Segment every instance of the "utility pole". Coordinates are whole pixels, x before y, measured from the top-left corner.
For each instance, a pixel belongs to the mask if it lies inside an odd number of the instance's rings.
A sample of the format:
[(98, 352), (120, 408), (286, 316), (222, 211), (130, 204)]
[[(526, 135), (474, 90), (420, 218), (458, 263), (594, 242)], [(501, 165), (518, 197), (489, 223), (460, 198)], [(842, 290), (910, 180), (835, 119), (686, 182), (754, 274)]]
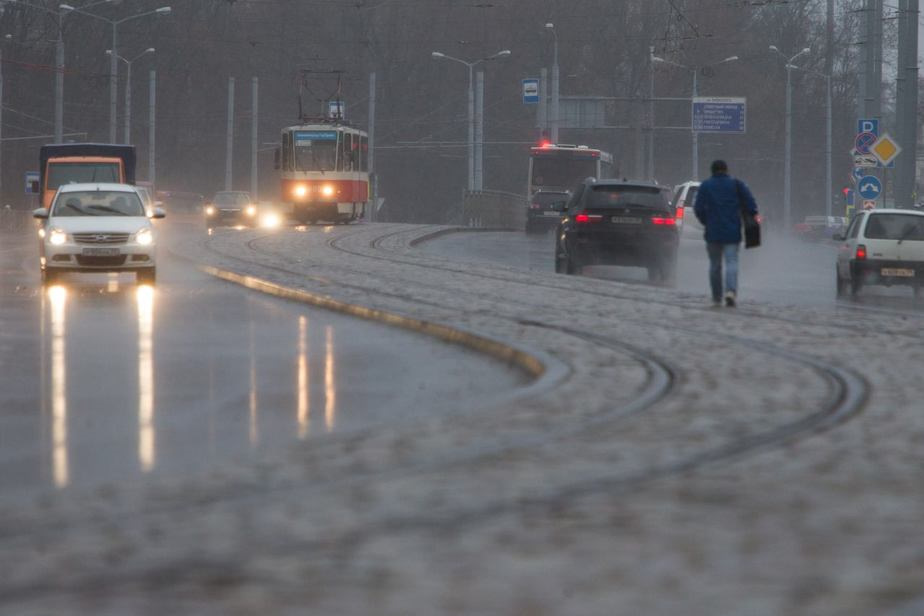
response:
[(58, 16), (58, 33), (56, 42), (55, 79), (55, 116), (54, 121), (55, 143), (63, 143), (63, 111), (65, 55), (63, 36), (63, 14), (59, 9)]
[(156, 81), (156, 70), (151, 69), (149, 73), (149, 155), (148, 153), (149, 163), (148, 180), (152, 185), (156, 185)]
[[(699, 141), (698, 132), (691, 122), (692, 138), (692, 173), (691, 178), (695, 181), (699, 181)], [(693, 69), (692, 95), (691, 108), (699, 94), (698, 89), (698, 76), (699, 68), (695, 67)]]
[(655, 176), (654, 137), (655, 115), (654, 100), (655, 94), (654, 71), (654, 64), (653, 60), (655, 48), (652, 45), (649, 50), (649, 88), (647, 122), (647, 178), (654, 182)]
[(258, 175), (258, 133), (259, 125), (258, 121), (259, 107), (259, 79), (253, 76), (252, 83), (252, 115), (251, 134), (251, 196), (254, 201), (258, 201), (259, 180)]
[(131, 134), (131, 118), (132, 96), (132, 63), (127, 63), (126, 79), (125, 98), (124, 138), (124, 143), (129, 145), (132, 143)]
[(554, 41), (554, 53), (553, 64), (551, 72), (551, 86), (552, 90), (551, 99), (551, 107), (550, 114), (551, 118), (550, 125), (551, 141), (556, 144), (559, 143), (560, 105), (560, 74), (557, 31), (552, 26), (551, 30), (555, 36)]
[(485, 76), (483, 71), (478, 71), (476, 75), (475, 98), (475, 167), (474, 190), (479, 192), (484, 190), (484, 78)]
[(826, 49), (825, 66), (826, 90), (826, 107), (827, 111), (826, 120), (826, 183), (825, 192), (826, 216), (833, 216), (833, 195), (832, 142), (833, 138), (832, 99), (832, 83), (834, 60), (835, 0), (827, 0), (826, 23)]
[(475, 125), (474, 111), (475, 105), (474, 98), (474, 72), (473, 65), (468, 65), (469, 77), (468, 100), (468, 179), (467, 184), (468, 192), (474, 192), (474, 181), (475, 173), (474, 169), (475, 155), (475, 147), (474, 143)]
[(3, 51), (1, 46), (0, 49), (0, 205), (2, 205), (3, 184), (2, 182), (3, 178), (2, 151), (2, 126), (3, 94)]
[(224, 190), (228, 191), (232, 190), (232, 175), (233, 157), (234, 135), (234, 108), (235, 78), (230, 76), (228, 84), (228, 109), (226, 147), (226, 162), (225, 183)]
[(897, 140), (904, 150), (896, 160), (896, 181), (893, 191), (896, 207), (911, 207), (914, 203), (914, 197), (916, 190), (916, 175), (918, 84), (918, 0), (899, 0), (898, 32), (899, 38), (897, 77), (896, 128)]
[(548, 112), (549, 108), (549, 98), (548, 71), (545, 67), (540, 70), (540, 99), (537, 111), (537, 123), (539, 131), (539, 137), (541, 141), (549, 136), (549, 116)]
[(370, 179), (370, 194), (368, 198), (370, 209), (367, 213), (367, 219), (371, 222), (375, 221), (377, 202), (377, 184), (375, 170), (375, 129), (376, 107), (376, 72), (371, 72), (369, 79), (368, 144), (367, 161), (367, 166)]

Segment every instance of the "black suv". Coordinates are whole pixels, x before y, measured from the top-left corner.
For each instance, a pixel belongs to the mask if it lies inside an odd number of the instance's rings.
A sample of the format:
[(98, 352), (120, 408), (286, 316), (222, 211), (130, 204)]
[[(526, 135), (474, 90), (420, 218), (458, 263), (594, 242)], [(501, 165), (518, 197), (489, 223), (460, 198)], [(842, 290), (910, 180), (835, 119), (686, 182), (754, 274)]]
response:
[(579, 274), (584, 266), (597, 264), (642, 267), (647, 269), (650, 282), (673, 282), (679, 241), (679, 232), (671, 205), (671, 189), (649, 182), (618, 180), (594, 180), (589, 178), (577, 187), (567, 205), (558, 228), (555, 257), (556, 273)]
[(561, 216), (561, 208), (558, 204), (567, 202), (572, 194), (567, 191), (548, 191), (540, 190), (533, 194), (529, 201), (525, 230), (527, 234), (541, 231), (545, 232), (557, 225)]

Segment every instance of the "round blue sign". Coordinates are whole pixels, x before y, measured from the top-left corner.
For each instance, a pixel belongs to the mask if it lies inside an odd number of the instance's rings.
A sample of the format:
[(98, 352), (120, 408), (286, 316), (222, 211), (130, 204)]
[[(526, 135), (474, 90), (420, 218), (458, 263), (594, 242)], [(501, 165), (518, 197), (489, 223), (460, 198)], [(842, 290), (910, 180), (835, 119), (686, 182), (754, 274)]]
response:
[(863, 199), (870, 200), (878, 199), (881, 195), (882, 189), (882, 185), (879, 179), (874, 176), (865, 176), (860, 179), (857, 186), (859, 193)]

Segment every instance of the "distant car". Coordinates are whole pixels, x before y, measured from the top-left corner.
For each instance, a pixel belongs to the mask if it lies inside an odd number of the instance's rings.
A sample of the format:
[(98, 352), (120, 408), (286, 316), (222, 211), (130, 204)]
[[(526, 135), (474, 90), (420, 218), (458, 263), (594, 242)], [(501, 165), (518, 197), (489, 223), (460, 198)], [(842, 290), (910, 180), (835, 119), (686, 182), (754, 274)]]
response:
[(46, 223), (40, 229), (40, 264), (43, 282), (52, 284), (60, 273), (78, 271), (135, 272), (139, 283), (154, 283), (156, 278), (156, 237), (151, 218), (164, 218), (164, 212), (158, 208), (148, 212), (134, 186), (123, 184), (70, 184), (60, 187), (50, 207), (36, 209), (32, 214)]
[(675, 186), (672, 207), (674, 208), (678, 229), (685, 235), (696, 235), (698, 239), (701, 239), (704, 232), (704, 229), (695, 216), (693, 210), (697, 193), (701, 183), (694, 181), (689, 181)]
[(877, 209), (857, 214), (844, 234), (837, 234), (834, 239), (841, 242), (836, 268), (837, 292), (841, 296), (849, 290), (854, 296), (866, 285), (898, 285), (911, 286), (916, 297), (920, 296), (924, 281), (924, 212), (902, 209)]
[(164, 207), (168, 208), (170, 212), (193, 212), (198, 213), (202, 211), (204, 207), (204, 196), (196, 193), (179, 191), (157, 191), (156, 198), (164, 203)]
[(588, 265), (616, 265), (646, 268), (651, 282), (672, 282), (676, 266), (679, 238), (677, 222), (670, 198), (670, 189), (650, 182), (587, 179), (575, 192), (565, 211), (558, 229), (555, 252), (555, 266), (558, 273), (578, 274)]
[(530, 197), (527, 213), (525, 232), (528, 234), (547, 230), (556, 226), (561, 218), (562, 204), (567, 202), (572, 194), (568, 191), (538, 191)]
[(238, 225), (253, 226), (257, 224), (259, 210), (248, 192), (240, 191), (222, 191), (215, 194), (211, 202), (206, 205), (205, 210), (206, 220), (209, 227), (232, 225)]
[(847, 225), (847, 218), (835, 216), (807, 216), (803, 222), (795, 224), (792, 232), (798, 237), (810, 240), (831, 239), (834, 235), (844, 231)]

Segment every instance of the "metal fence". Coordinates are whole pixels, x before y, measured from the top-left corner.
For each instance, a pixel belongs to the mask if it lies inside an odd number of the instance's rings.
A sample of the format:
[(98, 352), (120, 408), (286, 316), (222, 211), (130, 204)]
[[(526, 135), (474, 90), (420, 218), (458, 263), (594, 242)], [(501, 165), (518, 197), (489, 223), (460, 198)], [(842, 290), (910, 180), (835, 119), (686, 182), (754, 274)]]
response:
[(461, 224), (470, 227), (521, 230), (525, 227), (527, 198), (523, 195), (498, 191), (482, 191), (478, 192), (467, 192), (464, 197), (463, 204), (463, 214)]

